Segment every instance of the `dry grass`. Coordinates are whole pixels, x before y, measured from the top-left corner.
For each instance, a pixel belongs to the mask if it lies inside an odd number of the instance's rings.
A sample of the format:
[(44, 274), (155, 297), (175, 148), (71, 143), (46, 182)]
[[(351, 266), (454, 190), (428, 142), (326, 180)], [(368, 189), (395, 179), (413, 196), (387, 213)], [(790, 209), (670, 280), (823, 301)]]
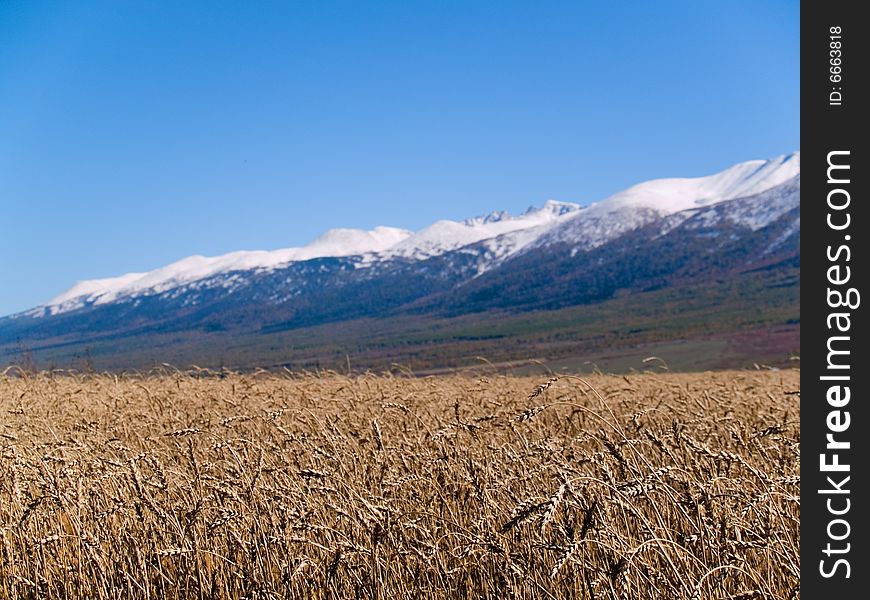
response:
[(243, 375), (204, 378), (182, 373), (138, 377), (38, 375), (0, 377), (0, 597), (7, 598), (619, 598), (799, 598), (799, 416), (797, 371), (614, 376), (542, 378), (428, 378)]

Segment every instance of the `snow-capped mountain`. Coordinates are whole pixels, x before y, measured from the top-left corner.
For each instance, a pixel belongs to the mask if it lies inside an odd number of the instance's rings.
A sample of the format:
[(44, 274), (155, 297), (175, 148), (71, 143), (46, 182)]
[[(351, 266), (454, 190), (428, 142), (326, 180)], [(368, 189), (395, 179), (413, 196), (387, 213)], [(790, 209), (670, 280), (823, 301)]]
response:
[(756, 160), (740, 163), (711, 176), (695, 178), (671, 178), (654, 180), (638, 184), (614, 195), (601, 202), (589, 207), (588, 212), (598, 215), (626, 208), (648, 208), (663, 214), (670, 214), (688, 209), (711, 205), (722, 201), (751, 196), (776, 186), (792, 178), (800, 172), (800, 153), (796, 152), (769, 160)]
[(369, 231), (357, 229), (331, 229), (306, 246), (269, 251), (239, 251), (216, 257), (191, 256), (150, 272), (125, 274), (119, 277), (81, 281), (44, 305), (28, 312), (33, 316), (62, 313), (94, 304), (98, 305), (141, 294), (150, 295), (160, 293), (224, 273), (240, 271), (253, 271), (273, 269), (290, 263), (320, 258), (370, 254), (389, 249), (410, 236), (412, 232), (392, 227), (378, 227)]
[(638, 228), (662, 217), (738, 198), (751, 196), (775, 187), (795, 177), (800, 171), (800, 156), (797, 152), (765, 161), (757, 160), (740, 163), (719, 173), (707, 177), (658, 179), (638, 184), (587, 207), (542, 235), (536, 242), (541, 245), (563, 242), (572, 244), (576, 250), (587, 250), (598, 246), (624, 233)]
[[(250, 365), (285, 364), (290, 355), (308, 365), (345, 359), (342, 348), (356, 348), (377, 364), (427, 355), (429, 364), (443, 364), (443, 344), (468, 344), (471, 355), (519, 356), (528, 353), (529, 332), (546, 331), (547, 323), (587, 323), (545, 338), (541, 347), (564, 353), (601, 342), (602, 335), (617, 345), (662, 338), (659, 311), (634, 303), (636, 314), (625, 312), (625, 298), (651, 298), (652, 307), (663, 301), (667, 310), (692, 313), (685, 324), (671, 324), (668, 335), (685, 335), (686, 326), (702, 335), (721, 329), (732, 332), (764, 323), (780, 323), (792, 333), (799, 323), (800, 157), (798, 153), (764, 161), (745, 162), (708, 177), (651, 180), (587, 205), (552, 200), (514, 216), (502, 211), (458, 221), (442, 220), (415, 232), (384, 226), (370, 230), (332, 229), (303, 247), (276, 250), (236, 252), (216, 257), (192, 256), (149, 272), (81, 282), (38, 308), (0, 319), (0, 357), (17, 357), (22, 347), (33, 348), (50, 361), (70, 361), (83, 352), (100, 354), (108, 365), (138, 367), (155, 359), (217, 364), (229, 355)], [(602, 319), (548, 314), (581, 308), (599, 312), (608, 324), (606, 334), (594, 327)], [(498, 329), (510, 315), (528, 315), (508, 330), (520, 340), (513, 345), (496, 341), (507, 335)], [(392, 331), (390, 340), (372, 341), (378, 331)], [(757, 307), (741, 321), (744, 303)], [(484, 320), (490, 329), (473, 325)]]
[(415, 260), (420, 260), (443, 254), (483, 240), (494, 239), (513, 233), (531, 231), (535, 237), (547, 228), (582, 210), (578, 204), (548, 200), (541, 208), (532, 207), (516, 218), (503, 212), (493, 213), (485, 217), (472, 218), (461, 222), (441, 220), (404, 239), (378, 256), (380, 260), (398, 257)]
[(680, 225), (695, 229), (715, 227), (724, 223), (745, 227), (756, 231), (768, 226), (799, 205), (800, 175), (798, 174), (777, 186), (747, 197), (743, 197), (698, 208), (687, 209), (668, 216), (662, 223), (662, 232), (666, 233)]
[[(112, 278), (81, 281), (44, 304), (23, 314), (34, 317), (59, 314), (88, 307), (160, 294), (192, 285), (202, 288), (202, 283), (230, 273), (257, 273), (285, 268), (290, 264), (322, 258), (357, 257), (354, 261), (355, 268), (366, 268), (396, 260), (421, 261), (480, 243), (482, 259), (473, 272), (477, 276), (530, 249), (561, 243), (571, 244), (573, 253), (595, 248), (623, 234), (666, 216), (682, 213), (688, 218), (691, 212), (732, 199), (750, 196), (775, 187), (795, 177), (801, 168), (799, 152), (768, 160), (747, 161), (708, 177), (659, 179), (638, 184), (598, 202), (583, 207), (576, 203), (549, 200), (540, 208), (532, 207), (519, 216), (512, 216), (503, 211), (461, 221), (441, 220), (417, 232), (384, 226), (368, 231), (356, 229), (332, 229), (303, 247), (266, 251), (241, 251), (215, 257), (192, 256), (149, 272), (127, 274)], [(770, 209), (763, 200), (732, 218), (752, 223)], [(238, 282), (238, 277), (222, 277), (220, 285), (232, 290)]]

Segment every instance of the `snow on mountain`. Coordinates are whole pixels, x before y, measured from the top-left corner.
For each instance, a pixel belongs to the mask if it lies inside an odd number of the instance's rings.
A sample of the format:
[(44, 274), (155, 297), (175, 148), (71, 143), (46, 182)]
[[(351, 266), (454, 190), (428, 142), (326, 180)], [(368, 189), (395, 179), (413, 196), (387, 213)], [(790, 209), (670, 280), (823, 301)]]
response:
[[(686, 220), (702, 209), (728, 200), (754, 196), (796, 177), (800, 170), (800, 154), (794, 153), (766, 161), (748, 161), (707, 177), (660, 179), (641, 183), (586, 207), (574, 203), (549, 200), (540, 208), (533, 207), (516, 217), (502, 211), (461, 221), (441, 220), (417, 232), (390, 227), (378, 227), (369, 231), (357, 229), (332, 229), (306, 246), (270, 251), (241, 251), (215, 257), (192, 256), (147, 273), (131, 273), (113, 278), (82, 281), (44, 305), (24, 314), (31, 316), (62, 313), (92, 304), (102, 304), (139, 295), (157, 294), (190, 285), (230, 272), (271, 270), (299, 261), (328, 257), (359, 257), (355, 262), (359, 269), (392, 260), (421, 260), (467, 247), (467, 251), (480, 252), (478, 274), (528, 249), (561, 242), (571, 245), (574, 253), (599, 246), (616, 237), (660, 218), (684, 212)], [(731, 220), (742, 221), (754, 228), (765, 222), (782, 207), (769, 199), (760, 198), (729, 214)], [(216, 285), (233, 286), (238, 278), (215, 279)]]
[(751, 196), (785, 182), (800, 173), (800, 157), (799, 152), (765, 161), (759, 160), (743, 162), (711, 176), (692, 178), (671, 178), (648, 181), (631, 187), (587, 208), (584, 215), (599, 215), (625, 208), (650, 208), (662, 214), (669, 214), (737, 198)]
[(800, 200), (800, 174), (782, 184), (754, 195), (723, 202), (701, 208), (688, 210), (677, 213), (668, 218), (663, 228), (664, 232), (678, 225), (685, 223), (685, 227), (696, 229), (713, 227), (723, 223), (730, 223), (740, 225), (756, 231), (770, 224), (791, 210), (799, 206)]
[(581, 208), (577, 204), (570, 202), (565, 202), (554, 200), (549, 200), (544, 203), (543, 207), (530, 206), (523, 214), (524, 218), (534, 214), (545, 213), (545, 220), (549, 219), (546, 217), (560, 217), (569, 213), (575, 212)]
[(446, 220), (439, 221), (408, 237), (382, 254), (382, 258), (397, 257), (419, 260), (442, 254), (480, 241), (501, 236), (508, 233), (538, 228), (545, 225), (551, 225), (567, 215), (580, 211), (578, 204), (549, 200), (540, 208), (531, 208), (518, 217), (512, 217), (504, 213), (493, 213), (487, 217), (471, 219), (461, 222)]
[(309, 260), (314, 258), (352, 256), (384, 251), (411, 235), (410, 231), (389, 227), (378, 227), (369, 231), (357, 229), (331, 229), (306, 246), (269, 251), (239, 251), (216, 257), (191, 256), (161, 268), (145, 273), (130, 273), (114, 278), (81, 281), (33, 312), (47, 310), (48, 314), (55, 314), (79, 308), (87, 304), (104, 304), (121, 298), (143, 293), (159, 293), (195, 281), (232, 271), (273, 269), (295, 261)]
[(511, 215), (506, 211), (494, 211), (489, 214), (484, 216), (479, 216), (466, 219), (461, 223), (468, 226), (488, 224), (505, 220), (510, 219)]
[(573, 245), (576, 251), (594, 248), (620, 235), (665, 216), (688, 210), (712, 205), (729, 200), (751, 196), (775, 187), (795, 177), (800, 171), (800, 153), (796, 152), (765, 161), (761, 160), (747, 161), (710, 176), (694, 178), (673, 178), (653, 180), (638, 184), (581, 210), (534, 241), (534, 247), (563, 241)]

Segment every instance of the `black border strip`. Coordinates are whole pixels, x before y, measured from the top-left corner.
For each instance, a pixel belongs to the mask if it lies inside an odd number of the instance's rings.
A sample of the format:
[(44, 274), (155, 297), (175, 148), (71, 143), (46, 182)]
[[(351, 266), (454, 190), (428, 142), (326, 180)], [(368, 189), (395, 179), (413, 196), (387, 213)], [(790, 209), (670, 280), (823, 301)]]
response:
[[(863, 84), (868, 64), (864, 63), (870, 26), (858, 16), (859, 2), (804, 2), (801, 7), (801, 77), (802, 231), (801, 434), (801, 596), (805, 598), (865, 598), (870, 591), (867, 583), (870, 570), (867, 548), (870, 543), (866, 522), (868, 478), (866, 465), (868, 422), (866, 379), (870, 378), (870, 369), (863, 368), (861, 348), (866, 344), (867, 333), (858, 294), (863, 291), (857, 280), (868, 270), (858, 246), (870, 227), (866, 207), (865, 110), (870, 110)], [(828, 448), (828, 433), (836, 444)], [(842, 301), (852, 306), (835, 306)], [(821, 457), (829, 466), (824, 471)], [(829, 170), (829, 162), (839, 167)]]

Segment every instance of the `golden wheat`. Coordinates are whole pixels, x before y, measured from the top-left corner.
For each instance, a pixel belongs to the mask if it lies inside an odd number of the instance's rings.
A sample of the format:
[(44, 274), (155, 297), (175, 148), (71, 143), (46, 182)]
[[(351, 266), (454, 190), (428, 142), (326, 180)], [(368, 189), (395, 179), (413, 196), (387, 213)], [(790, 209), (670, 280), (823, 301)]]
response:
[(573, 377), (438, 377), (212, 373), (202, 370), (119, 376), (6, 371), (0, 379), (0, 598), (675, 598), (799, 598), (799, 412), (797, 371)]

